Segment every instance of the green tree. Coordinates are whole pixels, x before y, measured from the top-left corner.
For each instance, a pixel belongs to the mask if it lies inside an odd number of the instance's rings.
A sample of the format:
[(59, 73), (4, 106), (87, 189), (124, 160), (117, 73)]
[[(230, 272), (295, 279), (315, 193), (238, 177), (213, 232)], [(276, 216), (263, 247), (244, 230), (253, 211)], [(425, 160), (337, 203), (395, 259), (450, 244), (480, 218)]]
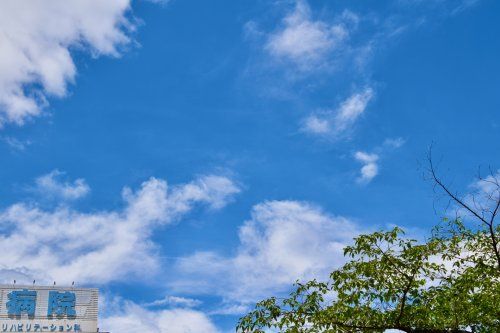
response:
[[(454, 203), (459, 217), (444, 222), (433, 230), (432, 236), (426, 241), (421, 243), (405, 237), (403, 231), (397, 227), (390, 231), (373, 233), (356, 237), (353, 245), (345, 248), (344, 253), (349, 260), (344, 266), (332, 272), (328, 281), (322, 282), (314, 280), (303, 283), (297, 282), (289, 296), (283, 299), (274, 297), (259, 302), (253, 311), (240, 319), (236, 330), (247, 333), (274, 332), (306, 333), (325, 332), (383, 332), (388, 329), (419, 333), (464, 332), (500, 332), (500, 260), (498, 240), (500, 235), (500, 227), (494, 223), (500, 206), (500, 185), (495, 174), (480, 179), (481, 185), (480, 197), (469, 195), (462, 197), (450, 190), (437, 176), (431, 158), (429, 173), (436, 187)], [(479, 223), (470, 225), (470, 217)]]

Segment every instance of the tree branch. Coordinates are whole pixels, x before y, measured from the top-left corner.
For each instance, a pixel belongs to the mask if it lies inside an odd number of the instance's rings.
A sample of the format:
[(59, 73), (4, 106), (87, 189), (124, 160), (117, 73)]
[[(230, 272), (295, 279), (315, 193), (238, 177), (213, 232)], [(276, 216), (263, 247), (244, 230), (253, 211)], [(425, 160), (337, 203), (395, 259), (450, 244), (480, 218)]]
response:
[(500, 251), (498, 247), (498, 241), (495, 233), (494, 222), (500, 207), (500, 198), (497, 200), (495, 208), (489, 221), (482, 216), (468, 205), (456, 195), (452, 193), (446, 185), (441, 181), (437, 175), (433, 164), (432, 157), (432, 152), (430, 149), (428, 158), (429, 166), (429, 170), (431, 174), (433, 181), (454, 201), (469, 212), (487, 226), (490, 235), (491, 245), (495, 254), (499, 271), (500, 271)]

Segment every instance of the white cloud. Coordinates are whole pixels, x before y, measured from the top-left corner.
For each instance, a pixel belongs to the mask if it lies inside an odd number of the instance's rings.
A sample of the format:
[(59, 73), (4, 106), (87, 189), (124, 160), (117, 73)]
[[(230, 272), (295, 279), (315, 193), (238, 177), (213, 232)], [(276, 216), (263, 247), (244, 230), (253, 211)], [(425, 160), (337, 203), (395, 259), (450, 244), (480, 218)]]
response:
[(202, 312), (189, 309), (174, 309), (151, 311), (145, 309), (131, 302), (125, 302), (121, 306), (121, 311), (111, 316), (103, 318), (100, 323), (102, 330), (106, 331), (124, 333), (150, 332), (167, 333), (218, 333), (217, 329), (208, 316)]
[(211, 315), (239, 315), (247, 313), (251, 310), (251, 306), (247, 304), (231, 303), (227, 304), (224, 304), (218, 308), (214, 310), (209, 313)]
[[(343, 249), (359, 231), (358, 226), (346, 218), (327, 215), (320, 209), (304, 202), (290, 201), (271, 201), (253, 206), (252, 218), (241, 226), (239, 230), (240, 245), (235, 256), (222, 256), (213, 252), (199, 252), (179, 260), (177, 264), (178, 279), (170, 284), (174, 289), (196, 293), (210, 292), (221, 296), (229, 302), (240, 303), (252, 302), (270, 294), (286, 290), (297, 279), (326, 278), (329, 272), (344, 262)], [(222, 312), (246, 309), (245, 307), (226, 306)]]
[(344, 131), (355, 122), (358, 118), (365, 110), (369, 101), (373, 98), (373, 90), (370, 88), (366, 88), (365, 90), (359, 93), (353, 95), (346, 100), (341, 104), (340, 109), (335, 118), (335, 131), (340, 132)]
[(379, 168), (377, 162), (380, 157), (376, 154), (371, 154), (361, 151), (355, 152), (355, 159), (363, 164), (363, 165), (360, 171), (360, 177), (358, 178), (358, 182), (363, 183), (367, 183), (371, 181), (378, 173)]
[(477, 180), (470, 185), (471, 189), (476, 193), (482, 194), (485, 199), (490, 199), (494, 201), (498, 199), (500, 194), (499, 192), (500, 188), (500, 169), (495, 172), (491, 171), (489, 175), (483, 178)]
[[(293, 62), (301, 69), (308, 70), (317, 65), (321, 65), (329, 54), (342, 46), (344, 40), (348, 37), (349, 33), (344, 23), (329, 24), (321, 21), (312, 19), (311, 11), (308, 3), (304, 0), (297, 0), (294, 11), (285, 17), (283, 21), (283, 27), (271, 34), (269, 36), (265, 49), (272, 55), (277, 58), (285, 59)], [(344, 19), (351, 21), (354, 14)]]
[(36, 186), (35, 190), (42, 195), (58, 199), (67, 200), (75, 200), (81, 198), (85, 196), (90, 192), (90, 188), (85, 181), (86, 180), (80, 178), (75, 180), (73, 183), (59, 181), (59, 178), (64, 174), (57, 170), (53, 170), (53, 171), (45, 175), (39, 177), (35, 180)]
[(167, 296), (162, 299), (156, 300), (152, 302), (145, 304), (145, 306), (150, 307), (163, 306), (167, 305), (171, 306), (184, 307), (192, 308), (190, 307), (196, 307), (202, 304), (203, 303), (199, 300), (191, 298), (180, 297), (176, 296)]
[(350, 130), (358, 119), (365, 111), (369, 102), (373, 98), (374, 93), (372, 88), (367, 88), (362, 91), (355, 93), (341, 103), (338, 109), (334, 111), (327, 111), (320, 114), (313, 114), (306, 119), (303, 128), (303, 130), (309, 133), (317, 135), (326, 135), (336, 137), (338, 137)]
[(307, 132), (323, 135), (329, 133), (331, 130), (331, 125), (328, 119), (318, 117), (317, 115), (311, 115), (305, 120), (304, 129)]
[(383, 146), (383, 147), (395, 149), (402, 147), (406, 142), (403, 138), (399, 137), (397, 138), (388, 138), (384, 141)]
[(138, 190), (124, 189), (123, 194), (125, 205), (124, 209), (113, 211), (100, 211), (88, 213), (77, 211), (65, 205), (58, 205), (54, 210), (43, 210), (38, 207), (24, 203), (17, 203), (0, 212), (0, 280), (6, 282), (16, 276), (18, 281), (26, 282), (34, 279), (45, 282), (55, 280), (64, 284), (74, 281), (81, 282), (104, 283), (125, 278), (129, 280), (134, 277), (148, 278), (159, 269), (156, 244), (151, 241), (150, 237), (155, 227), (175, 222), (197, 205), (203, 204), (220, 209), (239, 190), (229, 179), (218, 176), (204, 176), (190, 183), (169, 189), (165, 180), (152, 178), (142, 184)]
[(170, 198), (171, 202), (177, 213), (182, 213), (187, 210), (189, 210), (192, 203), (198, 201), (207, 203), (212, 209), (219, 209), (226, 205), (228, 199), (227, 194), (237, 193), (240, 191), (238, 187), (231, 179), (224, 177), (213, 175), (201, 177), (191, 183), (177, 187), (175, 189)]
[(22, 124), (28, 118), (39, 115), (46, 102), (47, 96), (65, 97), (67, 90), (67, 85), (74, 82), (77, 70), (71, 54), (73, 50), (88, 51), (95, 57), (102, 55), (118, 56), (120, 47), (130, 42), (127, 33), (135, 28), (127, 17), (130, 7), (130, 0), (101, 1), (97, 0), (56, 0), (46, 1), (28, 0), (24, 1), (12, 0), (2, 0), (0, 4), (0, 83), (0, 126), (8, 122)]
[(461, 0), (451, 1), (435, 0), (431, 1), (419, 0), (399, 0), (399, 3), (405, 6), (411, 5), (412, 6), (418, 5), (419, 6), (423, 6), (427, 11), (432, 12), (432, 10), (439, 10), (442, 14), (443, 12), (446, 16), (450, 15), (451, 16), (459, 14), (466, 10), (470, 9), (480, 3), (480, 0)]
[(479, 0), (463, 0), (456, 8), (452, 10), (451, 14), (454, 15), (455, 15), (464, 11), (476, 5), (481, 1)]
[[(469, 185), (468, 192), (464, 197), (464, 202), (479, 213), (481, 215), (486, 216), (487, 221), (490, 217), (495, 208), (496, 203), (500, 200), (500, 170), (494, 171), (490, 170), (488, 175), (484, 177), (482, 176)], [(460, 206), (454, 205), (456, 209), (455, 214), (471, 217), (475, 219), (467, 210)]]
[(398, 137), (399, 138), (389, 138), (385, 139), (382, 145), (380, 145), (374, 149), (375, 153), (368, 153), (363, 151), (359, 151), (355, 152), (354, 157), (357, 161), (362, 163), (362, 166), (360, 170), (360, 175), (357, 179), (357, 183), (366, 184), (372, 181), (379, 173), (379, 164), (380, 160), (385, 154), (401, 147), (407, 142), (402, 138)]
[(16, 151), (24, 151), (32, 142), (28, 140), (20, 140), (16, 138), (12, 137), (5, 137), (1, 139), (11, 148)]

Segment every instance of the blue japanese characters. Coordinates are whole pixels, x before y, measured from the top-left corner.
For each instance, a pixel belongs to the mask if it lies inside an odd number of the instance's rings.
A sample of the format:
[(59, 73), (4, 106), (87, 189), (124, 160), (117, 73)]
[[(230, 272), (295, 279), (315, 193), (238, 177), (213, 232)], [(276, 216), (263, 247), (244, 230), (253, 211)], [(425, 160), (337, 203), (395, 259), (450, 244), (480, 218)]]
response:
[(19, 316), (23, 313), (27, 313), (29, 317), (35, 315), (36, 301), (36, 295), (37, 295), (36, 291), (31, 291), (24, 289), (20, 291), (13, 291), (8, 294), (8, 300), (6, 304), (8, 312), (8, 315), (12, 315)]
[(76, 313), (75, 309), (76, 297), (74, 293), (70, 292), (66, 292), (50, 291), (49, 293), (48, 310), (47, 315), (50, 316), (56, 315), (57, 316), (62, 316), (66, 315), (69, 317), (75, 317)]
[[(7, 312), (9, 316), (20, 316), (24, 313), (32, 317), (35, 315), (37, 295), (37, 291), (25, 289), (21, 290), (12, 291), (7, 295), (8, 300), (6, 304), (7, 308)], [(65, 316), (71, 318), (76, 316), (76, 297), (74, 292), (68, 292), (50, 291), (49, 293), (47, 311), (47, 316), (50, 318), (54, 316), (60, 317)]]

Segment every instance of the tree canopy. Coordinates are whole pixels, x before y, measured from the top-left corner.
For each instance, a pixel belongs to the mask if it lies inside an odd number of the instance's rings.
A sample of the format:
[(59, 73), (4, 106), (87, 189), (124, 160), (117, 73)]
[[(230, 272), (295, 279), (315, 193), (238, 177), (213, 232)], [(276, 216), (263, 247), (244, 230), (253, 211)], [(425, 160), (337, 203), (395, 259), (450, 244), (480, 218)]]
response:
[[(498, 240), (500, 236), (500, 227), (494, 223), (500, 206), (500, 186), (496, 177), (479, 178), (488, 186), (482, 187), (481, 198), (462, 197), (448, 189), (436, 175), (431, 161), (429, 171), (436, 188), (446, 195), (457, 207), (457, 218), (447, 219), (434, 229), (427, 241), (418, 242), (405, 236), (400, 228), (363, 235), (355, 238), (353, 245), (345, 248), (344, 253), (348, 260), (346, 264), (332, 272), (328, 281), (317, 281), (297, 282), (289, 296), (285, 298), (272, 297), (258, 303), (253, 311), (240, 319), (236, 330), (246, 333), (275, 332), (303, 333), (364, 332), (383, 332), (388, 329), (419, 333), (464, 332), (500, 332), (500, 260)], [(478, 222), (471, 225), (471, 218)]]

